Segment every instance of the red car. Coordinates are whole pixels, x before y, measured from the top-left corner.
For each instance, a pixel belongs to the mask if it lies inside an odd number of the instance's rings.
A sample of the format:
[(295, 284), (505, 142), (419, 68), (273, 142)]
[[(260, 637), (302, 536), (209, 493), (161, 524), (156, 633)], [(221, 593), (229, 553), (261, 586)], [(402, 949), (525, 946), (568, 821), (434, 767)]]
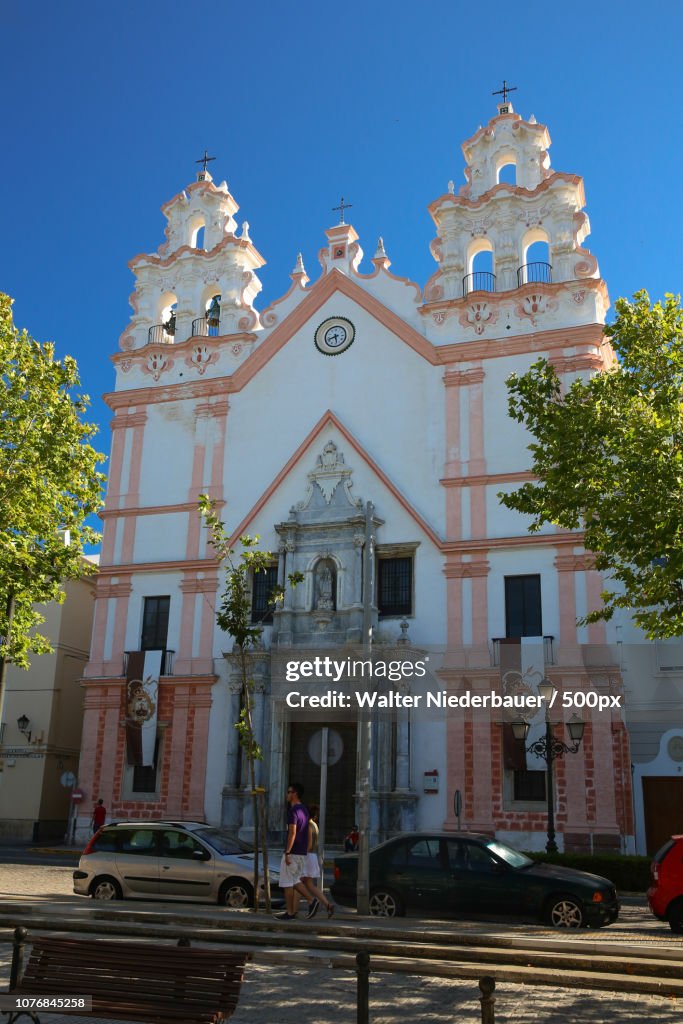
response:
[(653, 914), (660, 920), (668, 922), (672, 931), (678, 934), (683, 934), (683, 835), (678, 835), (670, 838), (655, 855), (651, 865), (652, 879), (653, 883), (647, 891), (648, 903)]

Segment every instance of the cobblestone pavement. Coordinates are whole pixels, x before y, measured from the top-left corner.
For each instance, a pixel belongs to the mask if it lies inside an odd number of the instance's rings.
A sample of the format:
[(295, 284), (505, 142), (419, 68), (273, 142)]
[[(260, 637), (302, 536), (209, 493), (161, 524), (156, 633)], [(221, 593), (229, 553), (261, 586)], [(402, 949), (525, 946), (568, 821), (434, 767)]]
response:
[[(355, 1020), (355, 974), (346, 970), (315, 967), (296, 969), (249, 964), (239, 1006), (231, 1021), (235, 1024), (328, 1024)], [(567, 1024), (573, 1022), (588, 1024), (680, 1024), (683, 1000), (618, 992), (591, 992), (499, 982), (496, 990), (495, 1024)], [(405, 975), (373, 974), (370, 982), (370, 1021), (374, 1024), (449, 1024), (481, 1024), (478, 986), (474, 980), (457, 981)], [(90, 905), (71, 893), (71, 868), (60, 865), (0, 865), (0, 898), (7, 907), (15, 896), (33, 897), (38, 905), (63, 906)], [(683, 948), (683, 940), (674, 937), (641, 906), (625, 906), (620, 925), (589, 933), (592, 940), (632, 941)], [(458, 921), (458, 927), (535, 936), (558, 934), (537, 926), (515, 927)], [(10, 947), (0, 943), (0, 965), (1, 987), (6, 989), (9, 970)], [(51, 1015), (43, 1018), (43, 1024), (75, 1024), (84, 1018)], [(448, 927), (446, 919), (437, 926)]]

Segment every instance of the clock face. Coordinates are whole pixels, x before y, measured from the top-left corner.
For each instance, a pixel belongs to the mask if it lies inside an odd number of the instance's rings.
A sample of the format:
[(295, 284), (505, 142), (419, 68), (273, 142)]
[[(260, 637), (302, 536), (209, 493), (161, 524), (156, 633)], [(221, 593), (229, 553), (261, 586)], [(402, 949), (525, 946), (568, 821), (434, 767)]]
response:
[(315, 345), (322, 354), (331, 356), (340, 354), (348, 349), (353, 342), (355, 335), (355, 329), (353, 325), (348, 319), (341, 317), (334, 317), (326, 320), (318, 327), (315, 333)]
[(683, 762), (683, 737), (679, 736), (674, 736), (669, 739), (667, 746), (668, 753), (671, 759), (677, 762)]

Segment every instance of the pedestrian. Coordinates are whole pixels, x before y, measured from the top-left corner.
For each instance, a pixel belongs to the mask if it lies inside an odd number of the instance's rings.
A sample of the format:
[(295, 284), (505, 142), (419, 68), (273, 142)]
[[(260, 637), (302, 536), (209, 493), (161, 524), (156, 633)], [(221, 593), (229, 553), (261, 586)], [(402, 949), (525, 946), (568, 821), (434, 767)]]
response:
[[(306, 856), (302, 881), (307, 890), (318, 902), (323, 904), (327, 911), (328, 918), (332, 917), (335, 911), (335, 905), (326, 898), (322, 889), (318, 887), (317, 883), (322, 874), (319, 851), (319, 829), (318, 825), (319, 805), (311, 804), (309, 811), (309, 834), (308, 851)], [(312, 912), (309, 916), (313, 916)]]
[(358, 850), (359, 838), (360, 835), (358, 826), (354, 825), (351, 831), (344, 837), (344, 848), (345, 852), (355, 852)]
[(91, 821), (91, 827), (94, 835), (98, 832), (101, 827), (105, 824), (107, 812), (102, 798), (99, 798), (96, 805), (94, 806)]
[(287, 819), (287, 833), (285, 843), (285, 851), (281, 859), (279, 885), (285, 891), (286, 910), (274, 916), (284, 920), (293, 920), (297, 917), (298, 903), (297, 894), (303, 896), (309, 904), (307, 917), (312, 918), (319, 908), (319, 901), (310, 894), (301, 880), (304, 869), (305, 858), (308, 851), (309, 826), (309, 813), (301, 801), (304, 790), (302, 784), (294, 782), (288, 786), (286, 797), (288, 806)]

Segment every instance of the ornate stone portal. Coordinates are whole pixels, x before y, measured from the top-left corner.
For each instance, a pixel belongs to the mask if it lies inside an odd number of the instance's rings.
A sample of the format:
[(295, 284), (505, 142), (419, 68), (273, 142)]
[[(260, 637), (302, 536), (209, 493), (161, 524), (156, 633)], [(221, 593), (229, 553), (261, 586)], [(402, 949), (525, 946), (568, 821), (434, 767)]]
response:
[[(363, 623), (363, 562), (366, 522), (364, 502), (352, 494), (352, 470), (332, 440), (326, 442), (309, 474), (306, 496), (291, 509), (287, 520), (274, 526), (280, 538), (278, 580), (283, 585), (291, 573), (302, 572), (304, 584), (286, 590), (284, 604), (274, 612), (274, 621), (264, 637), (266, 647), (249, 655), (254, 681), (254, 730), (264, 754), (257, 781), (266, 785), (269, 795), (269, 827), (276, 842), (282, 830), (283, 786), (289, 772), (291, 723), (310, 717), (288, 708), (280, 695), (283, 687), (273, 687), (280, 666), (288, 661), (328, 656), (340, 662), (360, 655)], [(374, 843), (402, 830), (414, 828), (418, 795), (410, 789), (410, 719), (407, 711), (394, 721), (384, 720), (373, 722), (373, 772), (371, 806), (371, 838)], [(227, 826), (248, 829), (252, 826), (246, 769), (238, 743), (229, 742), (222, 819)], [(406, 628), (399, 628), (394, 643), (380, 642), (373, 646), (374, 656), (389, 661), (399, 656), (404, 661), (419, 657), (406, 640)], [(239, 654), (225, 654), (232, 671), (230, 716), (239, 715)], [(321, 692), (349, 680), (306, 680)], [(377, 635), (378, 612), (374, 602), (371, 608), (372, 631)], [(334, 721), (335, 711), (321, 712), (320, 725)], [(373, 534), (383, 526), (383, 520), (372, 515)], [(342, 837), (328, 830), (328, 842), (340, 842)], [(346, 712), (346, 721), (357, 722), (357, 712)], [(357, 781), (356, 765), (351, 776)]]

